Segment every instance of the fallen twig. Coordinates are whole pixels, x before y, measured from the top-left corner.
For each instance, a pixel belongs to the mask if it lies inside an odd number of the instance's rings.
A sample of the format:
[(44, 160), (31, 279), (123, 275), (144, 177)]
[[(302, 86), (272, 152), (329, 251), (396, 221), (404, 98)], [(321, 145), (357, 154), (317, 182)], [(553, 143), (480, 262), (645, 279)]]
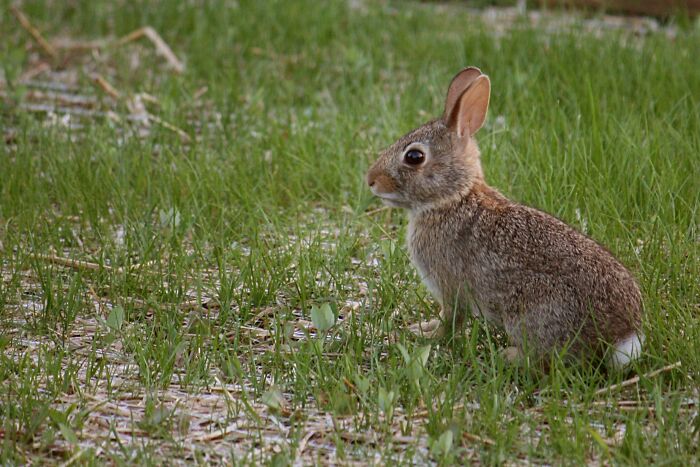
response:
[(66, 461), (64, 463), (60, 464), (60, 467), (67, 467), (71, 465), (77, 461), (87, 450), (87, 448), (83, 448), (83, 449), (76, 450), (78, 451)]
[[(608, 387), (597, 390), (594, 394), (596, 396), (629, 386), (636, 384), (640, 380), (641, 376), (637, 375), (637, 376), (631, 378), (620, 383), (614, 384)], [(642, 375), (646, 378), (651, 378), (656, 376), (664, 372), (668, 372), (681, 366), (681, 360), (674, 363), (655, 370)]]
[(51, 68), (49, 64), (43, 61), (42, 62), (21, 74), (18, 81), (23, 83), (32, 79), (50, 70)]
[(195, 299), (188, 300), (184, 301), (178, 305), (179, 309), (183, 311), (200, 310), (206, 308), (204, 303), (200, 300), (195, 298)]
[(105, 78), (98, 74), (92, 76), (93, 82), (102, 90), (111, 97), (116, 100), (119, 100), (121, 97), (121, 93), (105, 79)]
[(142, 100), (149, 103), (160, 107), (161, 105), (157, 98), (154, 96), (150, 94), (143, 92), (141, 92), (138, 94)]
[(104, 314), (104, 306), (102, 302), (94, 289), (92, 285), (88, 284), (88, 291), (92, 297), (94, 305), (99, 316)]
[(296, 451), (296, 458), (300, 458), (304, 452), (310, 439), (317, 435), (318, 434), (315, 430), (310, 430), (300, 441)]
[(37, 28), (32, 25), (32, 24), (23, 12), (13, 5), (9, 8), (21, 25), (35, 40), (40, 46), (51, 58), (56, 59), (58, 56), (55, 49), (42, 35)]
[(52, 41), (53, 46), (57, 49), (72, 51), (88, 51), (102, 49), (108, 44), (104, 39), (100, 39), (89, 41), (74, 40), (69, 38), (57, 38)]
[(30, 101), (45, 102), (49, 101), (64, 108), (76, 106), (86, 108), (94, 108), (97, 102), (93, 96), (89, 96), (45, 90), (30, 89), (25, 96), (25, 100)]
[(257, 337), (259, 338), (263, 338), (270, 337), (273, 333), (270, 331), (263, 329), (251, 326), (242, 325), (239, 329), (249, 331)]
[(130, 111), (132, 116), (141, 118), (147, 122), (153, 122), (165, 128), (178, 134), (183, 141), (189, 143), (192, 139), (188, 133), (176, 126), (149, 112), (144, 103), (144, 101), (157, 102), (154, 97), (144, 93), (136, 93), (131, 100), (130, 98), (126, 103)]
[(381, 207), (368, 211), (364, 212), (363, 215), (368, 217), (381, 212), (391, 209), (391, 206), (381, 206)]
[(249, 436), (249, 434), (245, 432), (238, 430), (238, 425), (234, 423), (222, 429), (216, 430), (212, 432), (190, 438), (188, 441), (193, 442), (198, 442), (211, 441), (216, 439), (223, 438), (229, 435), (236, 435), (236, 438), (239, 439), (245, 438)]
[(378, 439), (377, 441), (376, 436), (372, 436), (366, 433), (355, 432), (345, 431), (337, 431), (336, 433), (340, 438), (350, 442), (363, 442), (367, 444), (378, 444)]
[(489, 438), (481, 436), (466, 432), (463, 432), (462, 435), (463, 439), (465, 439), (469, 441), (476, 442), (487, 445), (491, 446), (495, 445), (495, 442)]
[(262, 311), (257, 314), (252, 320), (250, 320), (251, 323), (255, 323), (262, 320), (267, 317), (270, 316), (274, 315), (278, 310), (278, 308), (274, 307), (265, 307)]
[(138, 39), (144, 36), (148, 38), (155, 46), (157, 52), (164, 56), (164, 57), (173, 69), (178, 73), (182, 73), (184, 70), (184, 65), (175, 55), (172, 50), (156, 31), (151, 26), (147, 26), (136, 30), (128, 34), (117, 41), (117, 45), (123, 45)]
[(167, 129), (173, 131), (179, 135), (184, 141), (189, 143), (192, 139), (188, 133), (176, 126), (172, 124), (161, 119), (161, 118), (149, 113), (149, 118), (151, 120)]
[(86, 261), (61, 257), (53, 255), (35, 254), (29, 254), (31, 258), (51, 263), (76, 269), (81, 269), (97, 271), (103, 268), (107, 271), (113, 269), (107, 265), (102, 265)]
[(208, 87), (206, 86), (204, 86), (195, 91), (192, 97), (195, 101), (199, 100), (202, 96), (208, 92)]
[(133, 416), (133, 409), (129, 410), (118, 405), (105, 399), (100, 398), (93, 394), (86, 393), (86, 397), (96, 402), (94, 405), (93, 403), (89, 409), (89, 413), (106, 413), (123, 417), (129, 418)]
[(125, 267), (119, 267), (115, 268), (108, 265), (102, 265), (95, 263), (82, 260), (77, 260), (69, 258), (60, 257), (55, 255), (50, 255), (31, 253), (29, 255), (31, 258), (75, 269), (81, 269), (85, 270), (98, 271), (101, 269), (108, 271), (112, 271), (117, 273), (130, 272), (134, 270), (142, 268), (145, 264), (135, 264)]

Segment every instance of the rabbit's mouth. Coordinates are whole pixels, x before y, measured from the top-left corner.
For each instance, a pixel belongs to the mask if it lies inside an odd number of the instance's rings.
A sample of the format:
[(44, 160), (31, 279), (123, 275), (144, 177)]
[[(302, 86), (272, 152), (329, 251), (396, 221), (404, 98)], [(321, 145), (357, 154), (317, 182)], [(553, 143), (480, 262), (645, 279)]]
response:
[(397, 200), (392, 199), (390, 198), (386, 198), (380, 197), (382, 203), (388, 206), (401, 208), (406, 207), (405, 205)]
[(382, 203), (390, 207), (407, 208), (409, 207), (407, 203), (401, 199), (401, 197), (396, 193), (377, 193), (372, 190), (374, 195), (381, 199)]

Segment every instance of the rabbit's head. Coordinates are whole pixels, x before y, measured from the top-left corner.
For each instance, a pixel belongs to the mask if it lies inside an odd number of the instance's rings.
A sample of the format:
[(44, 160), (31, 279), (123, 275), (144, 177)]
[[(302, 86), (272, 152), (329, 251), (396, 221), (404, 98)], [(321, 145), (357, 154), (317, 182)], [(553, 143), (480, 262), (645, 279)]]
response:
[(483, 178), (477, 145), (473, 137), (485, 120), (490, 96), (490, 80), (477, 68), (471, 67), (463, 70), (455, 76), (449, 87), (443, 117), (429, 122), (405, 135), (382, 152), (367, 174), (367, 181), (373, 193), (389, 205), (412, 209), (419, 209), (468, 193), (475, 181)]

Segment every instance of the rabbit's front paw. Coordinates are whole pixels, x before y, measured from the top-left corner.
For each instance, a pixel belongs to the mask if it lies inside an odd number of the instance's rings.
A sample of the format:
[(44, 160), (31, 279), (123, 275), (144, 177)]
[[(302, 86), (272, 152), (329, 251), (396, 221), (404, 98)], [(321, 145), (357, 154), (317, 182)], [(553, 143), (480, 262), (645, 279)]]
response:
[(444, 328), (442, 324), (442, 320), (437, 318), (427, 321), (420, 322), (414, 324), (409, 327), (410, 331), (418, 336), (431, 339), (436, 338), (442, 337), (444, 334)]
[(512, 346), (501, 350), (501, 354), (504, 359), (509, 363), (514, 365), (518, 365), (522, 359), (522, 355), (520, 351), (517, 347)]

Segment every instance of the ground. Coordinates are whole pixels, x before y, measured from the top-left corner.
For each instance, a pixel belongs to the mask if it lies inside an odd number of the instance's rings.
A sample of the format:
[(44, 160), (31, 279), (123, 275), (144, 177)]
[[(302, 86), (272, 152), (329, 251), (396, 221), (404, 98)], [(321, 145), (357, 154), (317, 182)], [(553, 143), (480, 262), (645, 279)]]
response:
[[(0, 269), (0, 464), (183, 464), (187, 463), (452, 464), (697, 464), (699, 455), (700, 306), (700, 69), (697, 65), (698, 23), (681, 18), (662, 24), (656, 21), (508, 9), (471, 10), (458, 2), (329, 1), (101, 2), (0, 1)], [(500, 353), (507, 343), (499, 330), (475, 321), (453, 339), (426, 342), (407, 331), (411, 323), (434, 316), (438, 308), (416, 276), (404, 249), (405, 213), (380, 206), (365, 187), (364, 172), (380, 150), (408, 130), (441, 113), (446, 86), (453, 75), (464, 65), (478, 65), (492, 80), (491, 112), (479, 136), (486, 180), (512, 198), (551, 212), (609, 247), (637, 276), (644, 293), (647, 343), (643, 358), (624, 373), (609, 373), (594, 365), (564, 365), (555, 359), (550, 373), (507, 365)]]

